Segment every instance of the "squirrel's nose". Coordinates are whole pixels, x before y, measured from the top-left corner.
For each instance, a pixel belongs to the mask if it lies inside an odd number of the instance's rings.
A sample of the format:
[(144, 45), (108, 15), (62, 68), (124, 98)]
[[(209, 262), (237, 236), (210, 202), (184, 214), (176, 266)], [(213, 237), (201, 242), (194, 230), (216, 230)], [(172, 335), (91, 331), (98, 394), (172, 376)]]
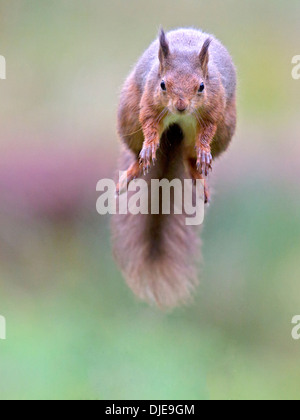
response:
[(179, 99), (176, 103), (176, 109), (180, 112), (184, 112), (187, 108), (187, 103), (181, 99)]

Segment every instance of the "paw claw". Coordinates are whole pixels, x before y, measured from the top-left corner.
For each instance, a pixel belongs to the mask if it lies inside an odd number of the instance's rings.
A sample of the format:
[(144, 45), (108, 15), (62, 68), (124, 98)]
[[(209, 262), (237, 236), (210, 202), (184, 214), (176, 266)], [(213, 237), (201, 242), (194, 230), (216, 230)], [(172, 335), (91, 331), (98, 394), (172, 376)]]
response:
[(200, 174), (205, 176), (207, 177), (209, 173), (212, 169), (212, 156), (210, 151), (205, 151), (201, 149), (198, 151), (197, 168)]
[(141, 152), (140, 153), (140, 157), (139, 162), (140, 164), (143, 168), (144, 175), (148, 174), (150, 170), (151, 166), (151, 161), (154, 167), (155, 166), (156, 160), (156, 153), (158, 148), (158, 144), (150, 144), (152, 145), (144, 146)]

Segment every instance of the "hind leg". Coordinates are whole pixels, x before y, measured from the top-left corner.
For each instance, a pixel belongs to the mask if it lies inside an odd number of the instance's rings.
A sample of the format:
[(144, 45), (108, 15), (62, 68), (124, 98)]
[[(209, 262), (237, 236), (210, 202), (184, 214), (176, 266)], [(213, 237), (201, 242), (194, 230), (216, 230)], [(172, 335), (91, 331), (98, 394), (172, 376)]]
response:
[(138, 160), (136, 160), (136, 161), (132, 163), (127, 171), (123, 172), (122, 176), (121, 176), (117, 185), (116, 193), (119, 195), (120, 194), (126, 190), (128, 186), (131, 181), (141, 176), (142, 169)]
[(196, 180), (200, 180), (203, 181), (204, 185), (204, 199), (206, 204), (210, 203), (210, 193), (208, 185), (207, 180), (204, 175), (201, 175), (197, 167), (197, 163), (196, 159), (189, 159), (188, 162), (188, 167), (190, 175), (193, 181), (196, 182)]

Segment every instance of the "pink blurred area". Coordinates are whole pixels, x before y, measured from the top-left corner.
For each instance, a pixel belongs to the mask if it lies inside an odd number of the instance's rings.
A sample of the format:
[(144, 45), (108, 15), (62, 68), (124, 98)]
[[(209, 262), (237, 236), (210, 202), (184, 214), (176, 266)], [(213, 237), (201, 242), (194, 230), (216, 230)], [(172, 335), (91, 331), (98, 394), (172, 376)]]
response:
[(88, 208), (95, 208), (96, 185), (99, 179), (112, 177), (114, 169), (114, 160), (113, 153), (107, 153), (104, 160), (100, 148), (81, 148), (75, 149), (56, 147), (44, 147), (39, 150), (25, 149), (11, 149), (0, 156), (0, 192), (1, 198), (0, 207), (2, 215), (9, 214), (21, 215), (27, 217), (45, 217), (53, 219), (70, 218)]
[[(65, 146), (45, 146), (37, 148), (9, 147), (0, 157), (0, 191), (1, 197), (0, 208), (2, 216), (9, 215), (21, 215), (25, 217), (46, 217), (52, 219), (70, 219), (79, 212), (95, 210), (96, 196), (96, 185), (101, 178), (113, 178), (117, 167), (115, 151), (108, 148), (103, 157), (103, 143), (99, 141), (99, 146), (83, 146), (72, 148)], [(282, 145), (280, 141), (284, 133), (271, 138), (267, 130), (255, 131), (249, 127), (246, 133), (237, 133), (228, 153), (215, 163), (212, 181), (216, 188), (231, 188), (240, 185), (241, 179), (258, 178), (271, 185), (281, 181), (287, 186), (299, 187), (298, 177), (299, 171), (299, 143), (295, 141), (295, 129), (290, 132), (286, 143), (287, 147), (282, 160)], [(253, 143), (249, 142), (249, 138), (253, 138)]]

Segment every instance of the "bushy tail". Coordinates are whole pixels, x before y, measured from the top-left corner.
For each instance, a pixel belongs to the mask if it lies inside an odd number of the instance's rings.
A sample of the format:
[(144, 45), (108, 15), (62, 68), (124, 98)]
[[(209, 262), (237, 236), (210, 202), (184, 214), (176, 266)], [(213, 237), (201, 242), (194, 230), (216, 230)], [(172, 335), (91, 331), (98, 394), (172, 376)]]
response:
[[(162, 308), (170, 308), (188, 302), (191, 297), (191, 293), (197, 284), (197, 274), (195, 266), (195, 257), (198, 250), (198, 238), (197, 231), (194, 226), (186, 226), (185, 219), (185, 214), (179, 215), (163, 215), (160, 208), (160, 214), (139, 215), (114, 215), (112, 221), (113, 245), (115, 258), (129, 286), (139, 298)], [(156, 165), (145, 178), (150, 186), (151, 179), (166, 179), (170, 181), (175, 178), (182, 179), (186, 176), (183, 160), (183, 136), (179, 127), (175, 124), (163, 135)], [(128, 167), (129, 161), (133, 157), (128, 155), (122, 163), (122, 169)]]

